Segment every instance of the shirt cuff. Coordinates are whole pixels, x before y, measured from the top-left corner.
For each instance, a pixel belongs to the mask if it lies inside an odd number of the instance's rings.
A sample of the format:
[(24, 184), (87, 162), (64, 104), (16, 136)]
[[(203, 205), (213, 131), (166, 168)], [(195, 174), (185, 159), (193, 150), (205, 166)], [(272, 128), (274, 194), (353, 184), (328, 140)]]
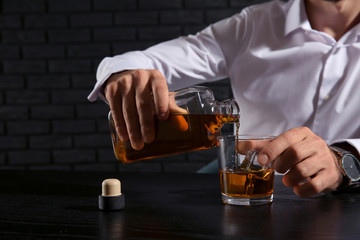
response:
[(97, 81), (93, 89), (89, 95), (88, 98), (89, 101), (95, 101), (98, 97), (106, 102), (105, 96), (103, 90), (103, 86), (106, 81), (112, 74), (126, 70), (141, 69), (152, 69), (153, 67), (149, 62), (146, 57), (142, 52), (138, 51), (130, 52), (112, 57), (107, 57), (102, 60), (98, 67), (96, 77)]
[(349, 144), (354, 148), (356, 149), (358, 154), (360, 155), (360, 139), (338, 139), (333, 141), (328, 145), (333, 145), (338, 143), (342, 143), (345, 142)]

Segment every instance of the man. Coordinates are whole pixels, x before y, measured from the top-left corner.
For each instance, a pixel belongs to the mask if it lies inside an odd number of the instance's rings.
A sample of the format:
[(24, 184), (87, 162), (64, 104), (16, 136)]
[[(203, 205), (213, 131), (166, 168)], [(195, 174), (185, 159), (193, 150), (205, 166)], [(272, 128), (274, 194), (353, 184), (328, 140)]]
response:
[[(114, 115), (117, 131), (123, 141), (130, 140), (134, 149), (141, 149), (144, 144), (154, 141), (153, 110), (159, 119), (166, 119), (169, 113), (168, 88), (172, 90), (207, 81), (214, 81), (226, 77), (230, 78), (234, 96), (242, 110), (240, 132), (279, 135), (260, 153), (259, 161), (264, 164), (272, 162), (276, 171), (284, 173), (283, 182), (286, 186), (293, 187), (295, 193), (300, 196), (308, 196), (323, 192), (331, 191), (348, 184), (348, 179), (344, 175), (337, 150), (333, 150), (327, 145), (336, 143), (343, 149), (350, 150), (357, 158), (360, 147), (360, 112), (358, 108), (360, 96), (360, 0), (327, 1), (323, 0), (291, 0), (286, 3), (274, 1), (245, 8), (241, 13), (212, 25), (194, 36), (183, 37), (154, 46), (142, 52), (132, 52), (110, 58), (105, 58), (99, 66), (97, 76), (98, 82), (88, 99), (93, 100), (99, 96), (108, 102)], [(155, 110), (152, 108), (154, 98)]]

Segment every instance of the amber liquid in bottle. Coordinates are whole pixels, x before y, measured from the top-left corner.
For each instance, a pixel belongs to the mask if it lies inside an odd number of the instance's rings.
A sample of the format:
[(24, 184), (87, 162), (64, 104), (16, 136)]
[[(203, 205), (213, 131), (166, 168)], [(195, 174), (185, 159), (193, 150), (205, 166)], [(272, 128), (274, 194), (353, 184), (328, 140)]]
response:
[[(186, 152), (207, 149), (217, 146), (218, 144), (217, 138), (220, 134), (220, 129), (224, 123), (239, 123), (239, 116), (222, 115), (212, 114), (181, 114), (177, 115), (170, 115), (167, 121), (160, 121), (155, 117), (155, 130), (156, 134), (154, 142), (144, 145), (144, 148), (140, 150), (133, 150), (129, 141), (125, 142), (121, 142), (118, 138), (116, 133), (112, 132), (112, 137), (114, 152), (117, 159), (124, 163), (128, 163), (164, 156)], [(114, 121), (110, 120), (110, 124), (114, 125)]]
[(242, 170), (220, 170), (220, 181), (222, 193), (230, 197), (255, 198), (267, 196), (271, 195), (273, 192), (273, 185), (274, 173), (273, 169), (261, 169), (257, 170), (246, 171)]

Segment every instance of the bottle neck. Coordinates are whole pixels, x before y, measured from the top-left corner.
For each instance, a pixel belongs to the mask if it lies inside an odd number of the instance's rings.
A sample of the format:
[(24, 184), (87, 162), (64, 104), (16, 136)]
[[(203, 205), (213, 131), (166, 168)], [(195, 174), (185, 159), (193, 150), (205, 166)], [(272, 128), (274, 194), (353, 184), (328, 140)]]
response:
[(213, 107), (214, 105), (213, 112), (216, 114), (231, 116), (238, 118), (240, 117), (240, 108), (237, 102), (233, 99), (228, 99), (221, 102), (213, 101)]

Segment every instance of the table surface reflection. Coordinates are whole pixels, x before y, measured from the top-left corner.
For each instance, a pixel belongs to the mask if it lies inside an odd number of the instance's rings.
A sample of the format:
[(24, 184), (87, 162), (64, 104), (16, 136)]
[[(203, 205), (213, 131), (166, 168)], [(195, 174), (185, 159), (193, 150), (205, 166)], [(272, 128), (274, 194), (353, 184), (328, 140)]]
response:
[[(290, 189), (283, 186), (281, 182), (281, 176), (276, 176), (275, 185), (274, 202), (270, 205), (247, 207), (222, 205), (220, 195), (219, 176), (215, 174), (189, 174), (185, 173), (163, 174), (151, 174), (110, 172), (48, 172), (40, 171), (34, 172), (0, 171), (0, 239), (7, 239), (305, 239), (357, 239), (360, 235), (360, 191), (356, 188), (350, 193), (330, 194), (309, 198), (298, 198)], [(123, 211), (111, 212), (98, 211), (97, 198), (101, 191), (101, 182), (107, 178), (117, 178), (121, 181), (126, 200), (126, 207)]]

